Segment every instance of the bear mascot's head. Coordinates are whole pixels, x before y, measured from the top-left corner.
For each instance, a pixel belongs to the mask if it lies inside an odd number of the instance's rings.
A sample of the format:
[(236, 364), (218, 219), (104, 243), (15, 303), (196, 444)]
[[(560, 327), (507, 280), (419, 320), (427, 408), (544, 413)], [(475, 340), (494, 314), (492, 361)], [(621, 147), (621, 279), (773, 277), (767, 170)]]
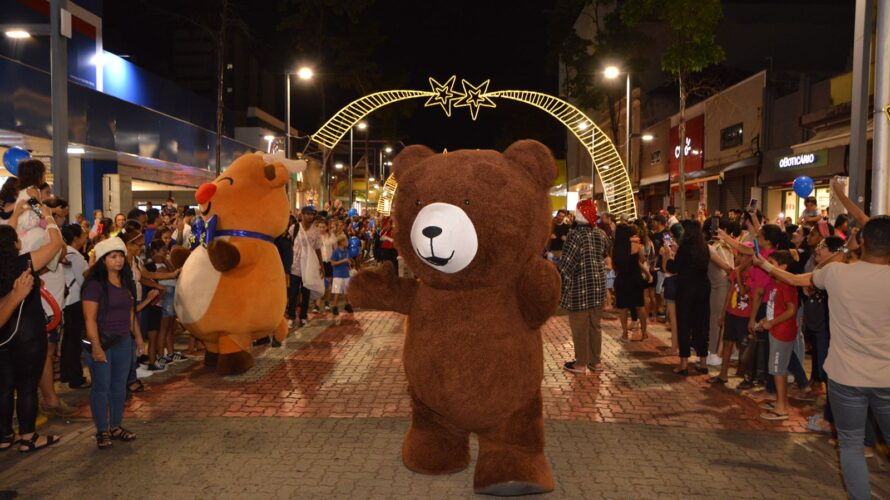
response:
[(249, 230), (273, 237), (281, 235), (287, 228), (289, 213), (287, 194), (283, 188), (288, 182), (288, 171), (284, 164), (269, 155), (258, 152), (241, 156), (234, 162), (213, 182), (203, 184), (196, 193), (196, 200), (199, 204), (202, 216), (207, 219), (217, 215), (218, 219), (217, 230), (236, 229)]
[(513, 144), (503, 153), (491, 150), (463, 150), (437, 154), (425, 146), (413, 145), (403, 150), (395, 159), (393, 173), (398, 182), (393, 210), (395, 241), (400, 254), (417, 277), (432, 287), (456, 289), (478, 288), (515, 278), (520, 269), (515, 263), (541, 254), (548, 240), (550, 215), (549, 188), (556, 174), (555, 163), (549, 149), (537, 141), (523, 140)]

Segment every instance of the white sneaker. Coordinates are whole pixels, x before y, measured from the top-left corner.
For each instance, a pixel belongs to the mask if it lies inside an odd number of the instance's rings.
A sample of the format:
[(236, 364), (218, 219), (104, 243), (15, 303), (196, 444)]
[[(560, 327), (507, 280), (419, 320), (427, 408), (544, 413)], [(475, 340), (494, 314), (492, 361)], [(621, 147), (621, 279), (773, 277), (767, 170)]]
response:
[(719, 355), (715, 354), (709, 354), (707, 357), (706, 361), (707, 365), (712, 366), (721, 366), (722, 364), (722, 359)]
[(141, 367), (138, 367), (136, 371), (137, 377), (139, 379), (147, 378), (151, 376), (156, 372), (145, 369), (140, 366)]
[(288, 329), (293, 329), (294, 322), (292, 319), (288, 319), (287, 323)]

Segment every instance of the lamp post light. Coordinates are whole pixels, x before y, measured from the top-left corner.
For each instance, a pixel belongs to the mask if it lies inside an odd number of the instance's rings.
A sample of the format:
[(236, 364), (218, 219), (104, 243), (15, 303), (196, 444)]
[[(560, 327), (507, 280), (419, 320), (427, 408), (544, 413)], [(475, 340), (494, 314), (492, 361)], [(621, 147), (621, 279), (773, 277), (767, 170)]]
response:
[[(291, 77), (292, 73), (288, 72), (285, 75), (286, 83), (285, 104), (286, 108), (285, 141), (285, 152), (286, 158), (290, 159), (291, 155)], [(301, 66), (295, 73), (300, 80), (305, 81), (309, 81), (313, 79), (314, 75), (314, 70), (307, 66)]]
[[(630, 72), (624, 72), (626, 76), (626, 131), (625, 138), (626, 142), (625, 146), (626, 152), (626, 166), (629, 175), (632, 175), (632, 159), (631, 140), (632, 128), (631, 115), (632, 111), (631, 90), (631, 76)], [(617, 66), (607, 66), (603, 72), (605, 78), (613, 80), (618, 78), (623, 72)]]

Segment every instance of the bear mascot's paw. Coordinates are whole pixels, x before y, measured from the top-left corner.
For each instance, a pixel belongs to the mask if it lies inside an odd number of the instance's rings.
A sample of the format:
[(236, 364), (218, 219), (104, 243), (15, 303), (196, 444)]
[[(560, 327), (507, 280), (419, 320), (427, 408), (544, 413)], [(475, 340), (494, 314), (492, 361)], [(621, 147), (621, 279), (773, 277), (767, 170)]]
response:
[(375, 269), (363, 270), (351, 278), (347, 292), (348, 299), (353, 306), (363, 308), (373, 308), (379, 301), (382, 295), (390, 293), (396, 288), (398, 280), (395, 270), (391, 262), (385, 262)]
[(222, 240), (214, 240), (207, 248), (210, 261), (214, 268), (220, 272), (225, 272), (237, 267), (240, 261), (240, 255), (238, 250), (234, 245)]

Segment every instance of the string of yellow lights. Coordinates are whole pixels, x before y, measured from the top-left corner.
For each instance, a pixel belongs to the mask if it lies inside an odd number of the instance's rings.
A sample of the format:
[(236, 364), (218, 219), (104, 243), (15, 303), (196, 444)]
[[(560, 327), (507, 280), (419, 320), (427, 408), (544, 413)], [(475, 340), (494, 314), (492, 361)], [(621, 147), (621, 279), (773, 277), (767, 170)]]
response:
[[(441, 106), (447, 116), (451, 116), (452, 108), (467, 107), (474, 121), (481, 107), (496, 108), (494, 99), (501, 98), (525, 103), (542, 110), (558, 120), (570, 130), (586, 149), (604, 187), (604, 196), (609, 212), (626, 214), (630, 219), (637, 216), (632, 185), (621, 158), (611, 140), (586, 114), (571, 104), (559, 98), (538, 92), (522, 90), (487, 91), (489, 80), (475, 86), (462, 78), (461, 83), (464, 92), (454, 90), (456, 76), (452, 76), (443, 84), (429, 77), (432, 91), (396, 90), (373, 93), (354, 101), (339, 111), (312, 136), (313, 141), (332, 150), (350, 129), (366, 116), (381, 107), (403, 100), (426, 97), (425, 107)], [(378, 198), (377, 212), (389, 215), (397, 188), (397, 181), (390, 175), (384, 185)]]

